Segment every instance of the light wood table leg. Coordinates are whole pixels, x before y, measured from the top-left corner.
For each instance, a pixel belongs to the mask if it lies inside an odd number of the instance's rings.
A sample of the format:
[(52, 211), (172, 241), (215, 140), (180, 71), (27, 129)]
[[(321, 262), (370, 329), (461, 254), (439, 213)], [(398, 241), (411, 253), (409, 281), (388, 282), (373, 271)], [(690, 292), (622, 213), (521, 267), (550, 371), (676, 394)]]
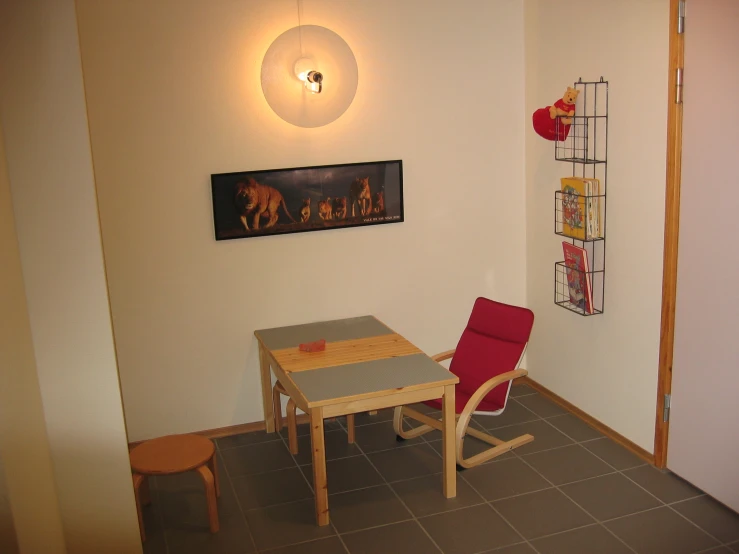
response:
[(274, 410), (273, 401), (271, 375), (269, 358), (267, 353), (261, 343), (259, 345), (259, 352), (261, 379), (263, 402), (263, 409), (266, 432), (271, 433), (275, 432)]
[(456, 496), (456, 468), (455, 445), (455, 385), (449, 385), (444, 388), (445, 390), (443, 398), (442, 415), (443, 437), (442, 441), (443, 445), (442, 449), (443, 453), (443, 493), (446, 498), (451, 498)]
[(355, 414), (347, 414), (346, 418), (347, 424), (348, 439), (348, 443), (353, 444), (355, 441)]
[(313, 454), (313, 485), (315, 493), (315, 506), (317, 522), (318, 526), (324, 526), (329, 524), (329, 514), (326, 469), (326, 461), (324, 437), (323, 415), (323, 411), (321, 407), (310, 409), (311, 438)]
[(210, 529), (211, 533), (215, 533), (219, 531), (218, 509), (217, 505), (214, 475), (206, 465), (204, 465), (197, 468), (196, 470), (199, 474), (204, 484), (207, 502)]

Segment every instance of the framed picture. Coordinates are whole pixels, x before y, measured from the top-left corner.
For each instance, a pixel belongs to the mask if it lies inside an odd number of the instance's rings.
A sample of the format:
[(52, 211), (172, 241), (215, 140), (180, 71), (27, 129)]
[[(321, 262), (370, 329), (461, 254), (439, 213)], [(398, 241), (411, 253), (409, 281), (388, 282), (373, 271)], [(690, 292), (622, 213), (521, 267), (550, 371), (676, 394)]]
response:
[(404, 221), (401, 160), (386, 161), (215, 174), (211, 175), (215, 236), (216, 240), (224, 240), (400, 222)]

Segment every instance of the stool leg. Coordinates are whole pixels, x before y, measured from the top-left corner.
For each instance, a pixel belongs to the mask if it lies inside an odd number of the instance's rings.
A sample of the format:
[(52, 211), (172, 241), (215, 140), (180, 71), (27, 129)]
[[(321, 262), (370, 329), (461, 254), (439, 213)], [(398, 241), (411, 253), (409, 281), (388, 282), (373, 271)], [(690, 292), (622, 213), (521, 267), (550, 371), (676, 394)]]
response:
[(151, 498), (149, 482), (149, 478), (147, 476), (143, 476), (143, 481), (140, 488), (140, 494), (141, 502), (142, 506), (147, 506), (151, 504)]
[(136, 505), (139, 524), (140, 530), (140, 535), (142, 543), (146, 540), (145, 531), (142, 513), (141, 490), (141, 486), (146, 480), (144, 476), (140, 474), (135, 473), (133, 476), (133, 481)]
[(296, 416), (296, 406), (292, 399), (289, 399), (287, 405), (288, 432), (289, 444), (289, 449), (292, 455), (298, 455), (297, 425)]
[(349, 443), (352, 444), (355, 442), (354, 414), (347, 414), (346, 418), (347, 422), (348, 440)]
[(214, 484), (215, 488), (216, 496), (220, 497), (220, 486), (218, 469), (217, 464), (216, 453), (215, 451), (211, 459), (208, 463), (209, 468), (214, 478)]
[(204, 484), (208, 508), (210, 530), (213, 534), (219, 531), (219, 527), (218, 510), (216, 496), (214, 475), (206, 465), (204, 465), (197, 468), (196, 470), (202, 478)]
[(277, 388), (273, 386), (273, 397), (274, 415), (275, 429), (277, 433), (282, 429), (283, 425), (282, 414), (281, 399), (281, 395)]

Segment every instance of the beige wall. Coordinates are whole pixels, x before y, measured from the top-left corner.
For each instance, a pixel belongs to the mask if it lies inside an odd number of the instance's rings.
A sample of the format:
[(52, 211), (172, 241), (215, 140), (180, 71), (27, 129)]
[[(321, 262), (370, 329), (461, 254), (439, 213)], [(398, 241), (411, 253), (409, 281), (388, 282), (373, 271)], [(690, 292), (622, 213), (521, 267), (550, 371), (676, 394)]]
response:
[(7, 554), (19, 554), (19, 549), (10, 503), (4, 465), (2, 458), (2, 452), (0, 452), (0, 552)]
[[(665, 176), (668, 33), (668, 0), (631, 0), (623, 2), (576, 0), (563, 6), (544, 0), (526, 0), (526, 173), (528, 245), (527, 300), (537, 317), (527, 362), (533, 378), (650, 452), (653, 447), (660, 322)], [(585, 318), (553, 304), (553, 263), (562, 259), (561, 238), (553, 234), (554, 191), (559, 187), (559, 177), (571, 174), (572, 165), (554, 160), (554, 145), (533, 133), (530, 116), (535, 109), (552, 104), (576, 79), (596, 80), (603, 76), (610, 83), (605, 314)]]
[[(0, 85), (0, 117), (3, 123), (8, 171), (29, 319), (24, 318), (18, 263), (12, 264), (19, 338), (18, 381), (12, 390), (25, 392), (38, 407), (37, 391), (32, 391), (30, 338), (32, 342), (67, 552), (76, 554), (141, 552), (130, 473), (100, 239), (74, 6), (73, 0), (14, 0), (3, 3), (0, 15), (0, 66), (3, 70)], [(38, 448), (39, 465), (46, 445), (28, 442), (26, 449)], [(20, 433), (25, 410), (19, 410), (15, 432)], [(18, 480), (10, 478), (11, 502), (16, 505), (12, 491)], [(13, 241), (9, 231), (3, 230), (3, 239)], [(19, 539), (23, 542), (23, 531), (18, 520)], [(33, 531), (41, 535), (38, 520)]]
[[(0, 486), (0, 552), (11, 554), (19, 545), (24, 552), (64, 553), (65, 549), (59, 509), (35, 361), (11, 198), (2, 130), (0, 129), (0, 284), (0, 391)], [(43, 528), (46, 532), (38, 533), (39, 528)]]
[[(338, 121), (318, 129), (301, 129), (285, 123), (269, 109), (260, 88), (261, 59), (273, 39), (298, 22), (294, 0), (238, 2), (218, 0), (104, 2), (78, 1), (81, 43), (106, 260), (126, 417), (131, 440), (259, 420), (262, 412), (254, 329), (372, 313), (431, 353), (454, 347), (476, 296), (483, 295), (514, 303), (525, 303), (525, 233), (523, 94), (523, 14), (520, 2), (441, 2), (377, 0), (370, 2), (303, 1), (303, 23), (326, 26), (341, 35), (354, 51), (359, 69), (359, 88), (353, 104)], [(214, 242), (210, 194), (210, 173), (390, 159), (403, 159), (406, 223), (223, 242)]]

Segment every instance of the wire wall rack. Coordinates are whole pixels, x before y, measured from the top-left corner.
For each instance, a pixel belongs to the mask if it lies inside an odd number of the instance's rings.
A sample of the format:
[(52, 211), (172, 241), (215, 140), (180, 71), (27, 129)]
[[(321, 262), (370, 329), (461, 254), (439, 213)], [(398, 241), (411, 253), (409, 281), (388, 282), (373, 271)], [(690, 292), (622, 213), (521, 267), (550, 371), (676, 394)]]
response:
[[(581, 77), (573, 86), (579, 91), (574, 116), (558, 116), (556, 120), (555, 160), (571, 163), (571, 176), (586, 181), (588, 188), (577, 190), (565, 186), (565, 178), (560, 190), (554, 192), (554, 233), (578, 248), (572, 249), (582, 253), (587, 262), (583, 267), (572, 263), (572, 259), (556, 262), (554, 278), (554, 303), (581, 316), (601, 315), (604, 310), (606, 255), (606, 233), (608, 126), (608, 82), (601, 77), (599, 81), (583, 81)], [(563, 127), (569, 122), (568, 128)]]

